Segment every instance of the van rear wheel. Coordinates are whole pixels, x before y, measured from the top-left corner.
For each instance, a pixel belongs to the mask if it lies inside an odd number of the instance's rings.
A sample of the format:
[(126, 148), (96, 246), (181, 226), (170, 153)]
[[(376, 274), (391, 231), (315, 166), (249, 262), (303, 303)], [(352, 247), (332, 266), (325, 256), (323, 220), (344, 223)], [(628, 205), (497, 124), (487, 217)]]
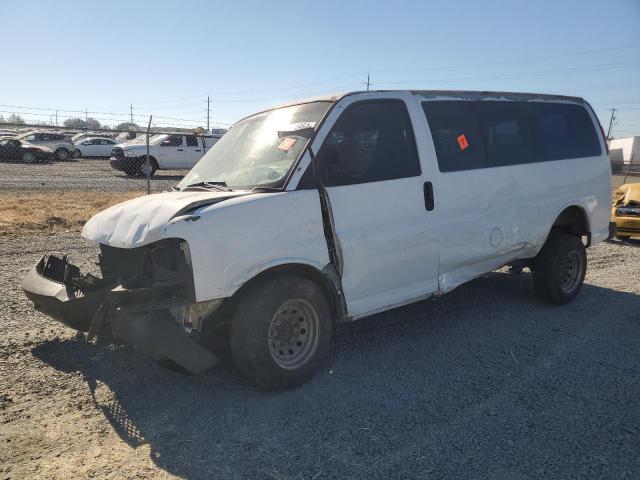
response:
[(259, 385), (268, 389), (284, 389), (305, 383), (315, 373), (328, 353), (332, 332), (331, 310), (323, 292), (315, 283), (305, 277), (281, 274), (277, 274), (252, 286), (243, 294), (232, 320), (230, 341), (233, 358), (241, 373)]
[(536, 293), (543, 300), (559, 305), (566, 304), (576, 296), (582, 287), (586, 272), (587, 261), (585, 248), (580, 238), (570, 235), (553, 233), (549, 238), (536, 258), (534, 264), (533, 279)]

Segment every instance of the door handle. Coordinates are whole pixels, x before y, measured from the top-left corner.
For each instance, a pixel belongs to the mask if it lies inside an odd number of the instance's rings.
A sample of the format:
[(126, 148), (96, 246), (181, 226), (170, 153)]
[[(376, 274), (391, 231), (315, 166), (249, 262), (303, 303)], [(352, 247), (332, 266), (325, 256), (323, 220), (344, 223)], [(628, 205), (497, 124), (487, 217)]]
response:
[(199, 152), (201, 151), (201, 149), (197, 149), (194, 151)]
[(185, 151), (182, 149), (177, 149), (177, 151)]
[(426, 181), (423, 186), (424, 194), (425, 207), (427, 211), (432, 211), (435, 205), (434, 201), (433, 188), (432, 182)]

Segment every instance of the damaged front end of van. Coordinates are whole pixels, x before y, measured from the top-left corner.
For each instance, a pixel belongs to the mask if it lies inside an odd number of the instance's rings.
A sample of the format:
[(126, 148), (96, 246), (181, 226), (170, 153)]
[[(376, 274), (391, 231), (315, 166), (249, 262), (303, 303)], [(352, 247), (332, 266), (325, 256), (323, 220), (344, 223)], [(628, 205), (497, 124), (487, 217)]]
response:
[(176, 239), (166, 239), (139, 248), (125, 249), (102, 245), (98, 263), (102, 275), (84, 274), (65, 257), (45, 256), (34, 266), (23, 281), (23, 288), (36, 309), (72, 328), (86, 333), (88, 341), (98, 334), (107, 334), (117, 342), (128, 344), (154, 359), (169, 359), (195, 375), (216, 365), (219, 359), (191, 338), (183, 323), (184, 312), (195, 304), (193, 281), (187, 243)]
[[(117, 342), (127, 344), (155, 359), (169, 359), (195, 375), (218, 364), (218, 358), (197, 342), (191, 331), (197, 329), (204, 317), (211, 314), (223, 300), (196, 301), (193, 268), (189, 244), (179, 233), (188, 234), (199, 217), (189, 214), (196, 209), (234, 197), (238, 193), (168, 192), (130, 200), (99, 213), (86, 223), (82, 233), (83, 237), (96, 242), (101, 250), (96, 261), (100, 274), (84, 273), (65, 256), (44, 255), (23, 279), (23, 289), (37, 310), (70, 327), (86, 334), (87, 341), (98, 335), (107, 335)], [(173, 227), (178, 231), (167, 231)]]

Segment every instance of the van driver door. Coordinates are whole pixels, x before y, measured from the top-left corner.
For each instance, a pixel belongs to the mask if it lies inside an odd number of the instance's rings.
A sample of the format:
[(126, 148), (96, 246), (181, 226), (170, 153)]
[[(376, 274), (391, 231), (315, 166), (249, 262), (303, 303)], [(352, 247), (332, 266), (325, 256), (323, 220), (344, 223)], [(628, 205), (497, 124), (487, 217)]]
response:
[(435, 292), (438, 287), (438, 248), (428, 196), (428, 179), (423, 174), (418, 155), (412, 123), (405, 95), (400, 93), (389, 93), (388, 98), (373, 97), (363, 94), (345, 97), (331, 111), (317, 135), (313, 146), (319, 173), (328, 195), (338, 244), (343, 263), (342, 284), (349, 315), (355, 318), (413, 301)]

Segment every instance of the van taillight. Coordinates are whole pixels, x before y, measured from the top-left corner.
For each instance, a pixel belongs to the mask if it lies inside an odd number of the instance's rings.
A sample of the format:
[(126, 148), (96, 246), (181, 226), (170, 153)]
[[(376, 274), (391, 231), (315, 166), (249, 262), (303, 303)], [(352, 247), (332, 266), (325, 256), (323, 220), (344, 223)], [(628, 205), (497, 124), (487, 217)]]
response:
[(609, 148), (607, 138), (606, 136), (603, 128), (602, 125), (599, 125), (601, 133), (605, 145), (607, 156), (609, 153)]

